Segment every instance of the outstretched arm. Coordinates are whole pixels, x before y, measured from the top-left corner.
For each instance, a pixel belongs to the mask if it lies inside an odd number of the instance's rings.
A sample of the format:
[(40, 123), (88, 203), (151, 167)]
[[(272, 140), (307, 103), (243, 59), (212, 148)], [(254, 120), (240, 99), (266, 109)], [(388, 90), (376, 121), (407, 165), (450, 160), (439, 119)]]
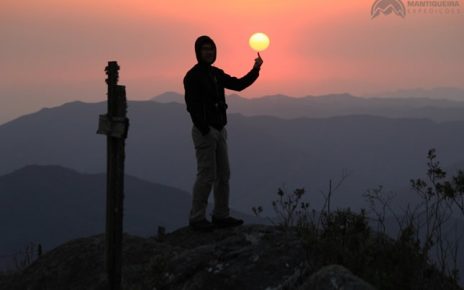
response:
[(255, 59), (255, 63), (253, 67), (246, 75), (241, 78), (239, 78), (233, 77), (221, 71), (223, 75), (222, 76), (222, 81), (225, 88), (237, 91), (240, 91), (251, 85), (254, 81), (258, 78), (261, 65), (262, 65), (263, 61), (258, 52), (258, 58)]

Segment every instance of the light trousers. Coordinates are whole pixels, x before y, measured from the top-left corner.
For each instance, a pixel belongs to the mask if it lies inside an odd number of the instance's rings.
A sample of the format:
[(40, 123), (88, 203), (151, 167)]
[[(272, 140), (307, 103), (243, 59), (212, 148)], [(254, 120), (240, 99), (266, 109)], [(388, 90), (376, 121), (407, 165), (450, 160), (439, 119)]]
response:
[(197, 171), (196, 180), (193, 187), (192, 206), (189, 219), (192, 221), (198, 221), (206, 218), (206, 210), (210, 193), (212, 189), (214, 193), (214, 201), (213, 216), (217, 218), (224, 218), (229, 216), (229, 194), (230, 188), (229, 186), (230, 172), (227, 143), (227, 132), (225, 127), (220, 131), (212, 127), (207, 135), (203, 136), (198, 128), (193, 125), (192, 132), (192, 137), (195, 149), (197, 164)]

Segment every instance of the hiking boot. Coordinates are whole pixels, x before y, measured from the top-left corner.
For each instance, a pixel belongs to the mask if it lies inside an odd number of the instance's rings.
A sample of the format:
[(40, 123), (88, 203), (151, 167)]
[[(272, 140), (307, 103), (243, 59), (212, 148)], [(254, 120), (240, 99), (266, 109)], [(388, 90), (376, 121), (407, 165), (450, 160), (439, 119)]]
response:
[(189, 226), (192, 230), (197, 231), (206, 232), (210, 232), (214, 230), (214, 226), (212, 223), (205, 219), (198, 221), (191, 221), (189, 222)]
[(215, 218), (213, 215), (212, 220), (213, 225), (217, 227), (217, 228), (221, 228), (234, 227), (242, 225), (244, 222), (243, 220), (234, 218), (233, 217), (219, 218)]

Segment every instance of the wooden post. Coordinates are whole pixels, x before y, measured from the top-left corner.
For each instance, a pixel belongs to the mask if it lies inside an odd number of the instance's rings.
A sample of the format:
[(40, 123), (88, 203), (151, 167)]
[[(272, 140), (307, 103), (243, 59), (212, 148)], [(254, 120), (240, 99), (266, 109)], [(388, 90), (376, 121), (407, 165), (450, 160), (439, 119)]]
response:
[(107, 276), (108, 290), (121, 290), (121, 270), (123, 219), (124, 177), (125, 141), (128, 132), (129, 122), (127, 116), (127, 105), (125, 87), (117, 84), (119, 76), (119, 67), (116, 61), (110, 61), (105, 69), (108, 76), (106, 82), (108, 85), (108, 113), (100, 116), (97, 134), (102, 134), (107, 136), (107, 189), (105, 249), (105, 264)]

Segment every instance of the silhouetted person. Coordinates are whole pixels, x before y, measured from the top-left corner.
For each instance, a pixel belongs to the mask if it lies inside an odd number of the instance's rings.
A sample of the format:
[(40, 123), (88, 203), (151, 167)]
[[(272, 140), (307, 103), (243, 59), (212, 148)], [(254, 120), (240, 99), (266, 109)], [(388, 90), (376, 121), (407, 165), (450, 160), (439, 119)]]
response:
[[(229, 216), (229, 183), (230, 173), (227, 144), (227, 132), (225, 127), (227, 123), (225, 93), (225, 88), (237, 91), (241, 91), (252, 84), (258, 78), (262, 60), (258, 53), (253, 67), (246, 75), (241, 78), (232, 77), (220, 69), (212, 65), (216, 59), (216, 45), (209, 36), (200, 36), (195, 43), (195, 52), (198, 63), (191, 68), (184, 77), (185, 99), (188, 111), (193, 122), (192, 135), (197, 161), (197, 174), (193, 189), (192, 206), (189, 219), (189, 226), (196, 230), (211, 230), (215, 227), (232, 227), (242, 225), (244, 221)], [(206, 219), (206, 210), (209, 194), (213, 188), (214, 194), (214, 207), (212, 215), (212, 223)]]

